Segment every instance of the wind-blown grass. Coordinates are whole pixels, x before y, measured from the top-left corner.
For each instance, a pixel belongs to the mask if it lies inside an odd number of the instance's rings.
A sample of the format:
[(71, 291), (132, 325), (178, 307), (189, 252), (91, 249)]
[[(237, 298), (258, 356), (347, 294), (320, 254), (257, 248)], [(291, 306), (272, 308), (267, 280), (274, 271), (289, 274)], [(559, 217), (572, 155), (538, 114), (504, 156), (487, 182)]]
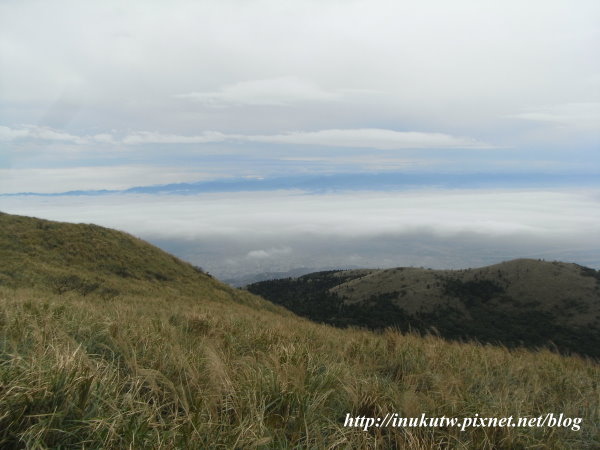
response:
[[(341, 330), (311, 323), (280, 311), (267, 311), (235, 302), (209, 301), (201, 302), (185, 297), (121, 297), (106, 301), (94, 296), (48, 294), (34, 290), (0, 290), (1, 355), (0, 374), (0, 445), (4, 448), (50, 448), (69, 447), (108, 448), (248, 448), (260, 446), (275, 448), (383, 448), (408, 446), (412, 448), (521, 448), (541, 446), (552, 448), (594, 448), (598, 446), (600, 368), (592, 362), (576, 357), (563, 357), (550, 352), (509, 351), (505, 348), (448, 342), (432, 336), (424, 338), (390, 331), (378, 334), (360, 330)], [(478, 428), (462, 432), (456, 428), (372, 429), (367, 432), (342, 426), (347, 413), (379, 417), (394, 411), (405, 416), (497, 416), (536, 416), (550, 412), (585, 418), (581, 430), (541, 428)]]

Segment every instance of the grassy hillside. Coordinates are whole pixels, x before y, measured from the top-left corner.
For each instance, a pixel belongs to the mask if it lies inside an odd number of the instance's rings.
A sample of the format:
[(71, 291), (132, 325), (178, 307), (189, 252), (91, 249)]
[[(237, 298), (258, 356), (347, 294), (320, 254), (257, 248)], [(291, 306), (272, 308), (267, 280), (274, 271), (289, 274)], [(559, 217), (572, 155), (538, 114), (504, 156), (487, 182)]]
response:
[(293, 279), (274, 280), (256, 283), (247, 287), (250, 291), (311, 319), (340, 326), (354, 325), (375, 328), (394, 327), (439, 333), (444, 337), (458, 339), (473, 339), (512, 346), (522, 345), (531, 347), (548, 346), (566, 352), (574, 352), (600, 358), (600, 272), (574, 264), (520, 259), (478, 269), (458, 270), (436, 270), (413, 268), (400, 268), (385, 270), (357, 270), (320, 272)]
[[(445, 341), (433, 336), (421, 337), (389, 330), (378, 334), (356, 329), (345, 330), (311, 323), (246, 292), (230, 289), (186, 264), (128, 235), (94, 226), (61, 224), (2, 214), (0, 230), (0, 418), (0, 448), (336, 448), (597, 448), (600, 444), (600, 366), (588, 360), (544, 351), (535, 352)], [(538, 416), (549, 412), (584, 418), (579, 432), (566, 428), (453, 428), (372, 428), (368, 431), (343, 426), (345, 414), (374, 416), (394, 413), (417, 418), (423, 412), (429, 416), (466, 417)], [(56, 288), (55, 278), (76, 277), (84, 283), (98, 283), (97, 288)], [(126, 269), (128, 273), (113, 269), (115, 264)]]
[(0, 286), (12, 287), (34, 287), (53, 294), (65, 294), (70, 293), (84, 297), (90, 295), (106, 300), (125, 295), (191, 295), (199, 299), (216, 299), (227, 301), (258, 303), (268, 308), (269, 304), (256, 297), (230, 287), (214, 279), (200, 269), (126, 233), (90, 224), (70, 224), (0, 213)]

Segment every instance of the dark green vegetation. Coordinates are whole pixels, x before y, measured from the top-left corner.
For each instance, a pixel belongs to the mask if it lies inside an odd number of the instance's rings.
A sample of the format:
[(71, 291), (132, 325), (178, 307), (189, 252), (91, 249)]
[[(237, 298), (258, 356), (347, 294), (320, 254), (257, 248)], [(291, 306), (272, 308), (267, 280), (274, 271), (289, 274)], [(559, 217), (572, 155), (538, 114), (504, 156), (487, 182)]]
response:
[(522, 346), (533, 348), (544, 346), (566, 353), (572, 352), (600, 358), (600, 271), (572, 264), (526, 260), (517, 260), (484, 268), (458, 271), (439, 271), (409, 268), (378, 270), (318, 272), (300, 277), (260, 282), (247, 286), (248, 290), (313, 320), (338, 326), (363, 326), (372, 329), (395, 327), (403, 331), (433, 332), (449, 339), (470, 340), (501, 344), (511, 347)]
[[(573, 356), (446, 341), (434, 336), (422, 337), (390, 330), (379, 333), (314, 324), (247, 292), (229, 288), (190, 265), (124, 233), (95, 226), (65, 224), (0, 214), (0, 449), (86, 448), (90, 449), (257, 448), (416, 448), (492, 449), (505, 448), (599, 448), (600, 367), (592, 361)], [(584, 418), (580, 432), (565, 428), (470, 428), (465, 431), (450, 427), (398, 429), (371, 428), (368, 432), (343, 426), (345, 414), (379, 416), (394, 412), (404, 416), (489, 417), (536, 417), (549, 412)], [(326, 287), (330, 277), (317, 281)]]

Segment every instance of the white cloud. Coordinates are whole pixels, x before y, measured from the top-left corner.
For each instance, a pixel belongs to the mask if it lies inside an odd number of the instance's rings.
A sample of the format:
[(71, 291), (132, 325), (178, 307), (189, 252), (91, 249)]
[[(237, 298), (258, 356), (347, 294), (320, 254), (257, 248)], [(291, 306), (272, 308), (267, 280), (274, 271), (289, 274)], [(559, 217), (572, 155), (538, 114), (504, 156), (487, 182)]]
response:
[(81, 145), (93, 143), (116, 143), (112, 135), (107, 133), (102, 133), (94, 135), (86, 135), (80, 136), (72, 134), (59, 130), (54, 129), (50, 127), (27, 124), (17, 128), (13, 128), (4, 126), (0, 126), (0, 141), (29, 140), (55, 141), (72, 143)]
[[(591, 240), (600, 239), (600, 232), (597, 225), (600, 221), (599, 191), (506, 190), (425, 190), (398, 192), (360, 192), (314, 195), (305, 194), (299, 191), (240, 192), (184, 196), (168, 195), (124, 195), (89, 197), (54, 197), (50, 199), (34, 197), (0, 198), (0, 210), (76, 222), (92, 222), (148, 236), (199, 238), (209, 236), (219, 236), (250, 241), (256, 236), (324, 235), (328, 236), (361, 237), (391, 233), (404, 233), (419, 230), (429, 230), (439, 235), (448, 236), (464, 232), (471, 232), (494, 236), (521, 235), (543, 237), (572, 237)], [(275, 245), (270, 252), (282, 251), (283, 247)]]
[(265, 135), (226, 134), (213, 131), (206, 132), (200, 135), (191, 136), (166, 134), (151, 132), (138, 132), (131, 134), (123, 139), (124, 144), (168, 143), (210, 143), (228, 141), (307, 145), (338, 147), (370, 148), (387, 150), (421, 148), (454, 148), (477, 149), (493, 148), (493, 146), (471, 138), (459, 137), (441, 133), (411, 132), (404, 132), (382, 129), (332, 129), (316, 131), (300, 131), (281, 134)]
[(292, 253), (292, 249), (289, 247), (283, 247), (281, 248), (272, 248), (264, 250), (263, 249), (259, 250), (253, 250), (247, 253), (246, 257), (250, 259), (264, 259), (281, 256), (288, 255)]
[(110, 134), (108, 133), (98, 133), (100, 134), (93, 135), (90, 137), (93, 142), (109, 144), (116, 144), (115, 138)]
[(426, 148), (456, 148), (477, 149), (494, 148), (490, 145), (471, 138), (458, 137), (442, 133), (417, 132), (409, 131), (397, 131), (385, 129), (363, 128), (365, 129), (332, 129), (309, 132), (303, 131), (272, 135), (263, 135), (247, 136), (241, 139), (255, 142), (342, 147), (374, 148), (384, 150)]
[[(3, 115), (11, 123), (37, 123), (64, 91), (75, 90), (78, 109), (72, 120), (89, 127), (112, 128), (124, 123), (137, 129), (183, 130), (190, 135), (200, 122), (203, 129), (238, 130), (250, 122), (257, 128), (247, 134), (272, 133), (282, 129), (389, 127), (394, 123), (415, 124), (421, 129), (461, 130), (465, 135), (479, 135), (476, 130), (483, 120), (490, 130), (494, 120), (529, 105), (589, 99), (597, 92), (599, 60), (593, 56), (598, 43), (597, 22), (600, 4), (593, 0), (579, 0), (576, 8), (567, 0), (525, 2), (512, 0), (483, 5), (469, 0), (404, 2), (382, 0), (283, 2), (272, 0), (241, 2), (234, 0), (203, 2), (179, 0), (172, 4), (109, 0), (84, 4), (68, 0), (56, 0), (51, 11), (33, 0), (0, 3), (0, 43)], [(200, 112), (187, 102), (173, 102), (173, 93), (187, 98), (218, 105), (294, 105), (285, 115), (290, 123), (280, 126), (282, 108), (241, 109), (231, 115), (205, 108)], [(333, 101), (351, 92), (383, 92), (352, 102)], [(325, 116), (331, 123), (323, 126)]]
[(205, 132), (200, 135), (194, 135), (190, 136), (171, 134), (164, 134), (156, 132), (138, 131), (125, 136), (122, 141), (125, 144), (179, 144), (202, 143), (211, 143), (222, 142), (227, 139), (227, 136), (219, 132), (213, 131), (209, 131)]
[(29, 137), (30, 132), (26, 129), (15, 129), (4, 126), (0, 126), (0, 141), (11, 141), (16, 139)]
[(217, 143), (228, 141), (233, 142), (252, 142), (340, 147), (369, 148), (387, 150), (402, 149), (441, 148), (485, 149), (493, 146), (471, 138), (453, 136), (444, 133), (426, 132), (398, 131), (383, 129), (333, 129), (314, 131), (299, 131), (280, 134), (261, 135), (228, 134), (217, 131), (206, 131), (200, 134), (192, 135), (168, 134), (150, 131), (134, 131), (119, 140), (109, 133), (79, 136), (50, 128), (31, 125), (26, 125), (21, 128), (15, 129), (7, 127), (0, 127), (0, 139), (7, 140), (28, 139), (66, 142), (83, 145), (93, 143), (102, 143), (135, 145), (146, 144), (194, 144)]
[(81, 144), (86, 143), (85, 139), (71, 134), (55, 130), (48, 127), (37, 127), (33, 126), (29, 128), (29, 137), (35, 139), (55, 141), (59, 141), (70, 142)]
[[(465, 267), (525, 256), (563, 259), (599, 265), (600, 237), (600, 192), (596, 190), (585, 191), (519, 190), (459, 190), (453, 191), (425, 190), (408, 192), (358, 192), (308, 196), (300, 192), (253, 192), (208, 194), (188, 196), (157, 195), (123, 195), (72, 197), (0, 197), (0, 211), (63, 221), (93, 223), (123, 230), (156, 243), (172, 244), (171, 251), (215, 273), (287, 270), (294, 267), (341, 267), (353, 263), (375, 267), (416, 264), (437, 267)], [(362, 260), (351, 263), (351, 255), (360, 255)]]
[(258, 105), (281, 106), (295, 103), (338, 100), (342, 95), (338, 92), (328, 92), (311, 83), (296, 77), (281, 77), (269, 79), (243, 81), (224, 87), (217, 91), (211, 92), (194, 92), (175, 95), (175, 97), (192, 100), (206, 105), (218, 107), (233, 105)]
[(581, 103), (570, 103), (548, 106), (544, 107), (530, 108), (524, 112), (509, 116), (509, 117), (545, 123), (582, 129), (590, 129), (600, 131), (600, 103), (590, 102), (585, 102)]

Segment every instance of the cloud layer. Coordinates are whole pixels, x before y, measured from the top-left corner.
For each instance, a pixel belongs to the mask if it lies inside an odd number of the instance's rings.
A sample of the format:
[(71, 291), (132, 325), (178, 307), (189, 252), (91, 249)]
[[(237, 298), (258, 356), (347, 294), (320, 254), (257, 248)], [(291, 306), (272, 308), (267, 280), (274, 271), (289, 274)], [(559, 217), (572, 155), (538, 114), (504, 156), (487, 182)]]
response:
[(600, 264), (593, 256), (600, 250), (600, 195), (599, 191), (509, 190), (469, 190), (441, 191), (437, 190), (394, 193), (343, 193), (323, 195), (307, 195), (301, 192), (266, 192), (169, 196), (124, 195), (101, 197), (60, 197), (50, 200), (37, 197), (0, 198), (0, 211), (77, 222), (90, 222), (121, 229), (150, 240), (222, 276), (229, 274), (297, 267), (404, 264), (457, 267), (486, 261), (527, 256), (573, 260), (585, 264)]
[(46, 126), (40, 126), (28, 124), (17, 127), (9, 127), (0, 125), (0, 142), (5, 142), (23, 140), (57, 141), (81, 145), (96, 143), (107, 143), (114, 144), (115, 142), (112, 135), (108, 133), (101, 133), (93, 135), (87, 135), (81, 136), (72, 134)]
[(300, 131), (269, 135), (256, 135), (226, 134), (216, 131), (207, 131), (197, 135), (164, 134), (159, 132), (139, 131), (128, 134), (120, 140), (108, 133), (89, 136), (77, 136), (46, 127), (27, 125), (20, 128), (0, 127), (0, 141), (10, 141), (28, 139), (52, 141), (61, 141), (83, 145), (93, 143), (134, 144), (198, 144), (232, 142), (254, 142), (272, 144), (288, 144), (348, 148), (364, 148), (390, 150), (398, 149), (441, 148), (453, 148), (470, 149), (493, 148), (493, 146), (471, 138), (457, 137), (442, 133), (427, 132), (398, 131), (383, 129), (336, 129), (313, 131)]
[(314, 132), (294, 132), (276, 135), (250, 136), (245, 138), (250, 141), (269, 143), (328, 146), (337, 147), (357, 147), (390, 150), (398, 149), (439, 148), (458, 148), (469, 149), (494, 148), (490, 145), (473, 139), (453, 136), (442, 133), (406, 132), (383, 129), (338, 129), (322, 130)]
[(577, 129), (591, 129), (597, 131), (600, 123), (600, 102), (584, 102), (580, 103), (571, 103), (534, 108), (530, 108), (528, 111), (513, 115), (512, 117), (525, 120), (571, 127)]
[(340, 98), (341, 94), (334, 92), (328, 92), (305, 80), (294, 77), (279, 77), (281, 78), (243, 81), (223, 87), (217, 91), (211, 92), (194, 92), (176, 95), (173, 97), (192, 100), (210, 106), (219, 107), (249, 105), (254, 106), (282, 106), (297, 103), (312, 102), (333, 101)]

